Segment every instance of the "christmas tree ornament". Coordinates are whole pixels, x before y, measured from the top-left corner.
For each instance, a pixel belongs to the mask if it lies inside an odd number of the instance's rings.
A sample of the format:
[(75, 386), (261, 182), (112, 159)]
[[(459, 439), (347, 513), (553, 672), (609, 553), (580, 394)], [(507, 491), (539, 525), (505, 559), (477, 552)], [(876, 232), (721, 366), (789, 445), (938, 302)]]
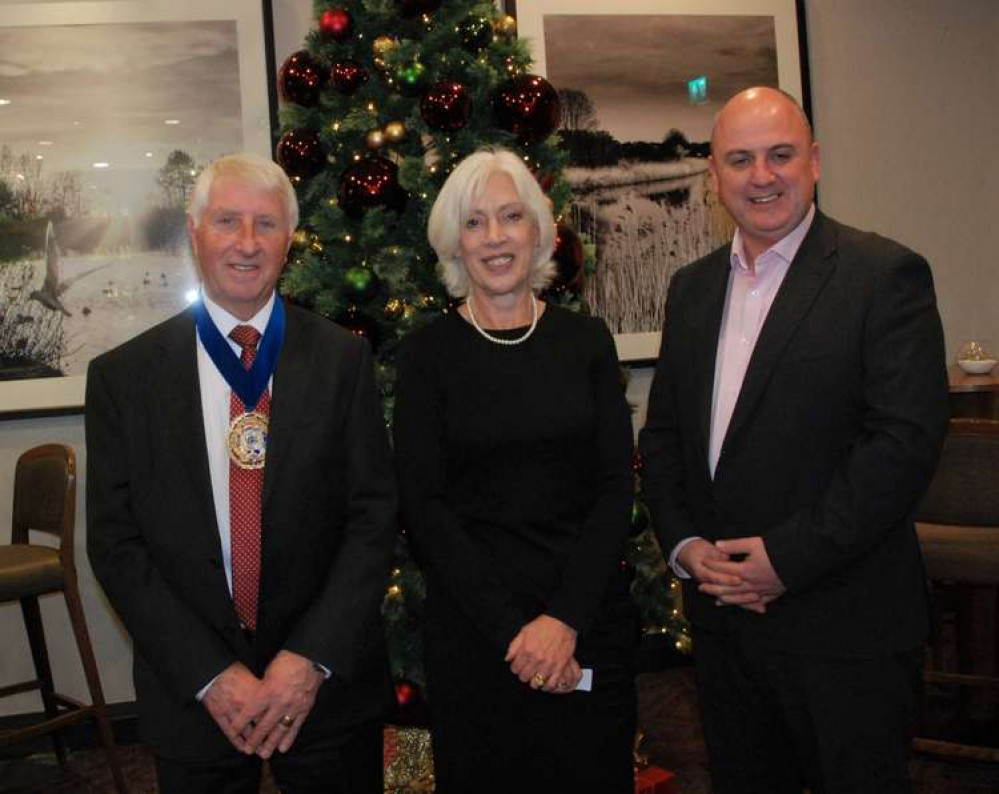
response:
[(393, 75), (399, 89), (403, 93), (412, 96), (421, 93), (426, 81), (426, 67), (418, 60), (414, 60), (407, 63), (402, 64), (394, 71)]
[(283, 134), (277, 146), (277, 161), (290, 177), (305, 178), (313, 175), (322, 167), (325, 161), (324, 155), (318, 134), (309, 130), (292, 128)]
[(585, 261), (582, 242), (573, 229), (559, 222), (556, 226), (556, 238), (552, 259), (556, 265), (556, 274), (554, 279), (546, 290), (546, 294), (558, 294), (567, 292), (578, 294), (582, 287)]
[(350, 38), (353, 32), (353, 20), (349, 12), (345, 8), (336, 7), (323, 11), (319, 19), (319, 32), (322, 39), (343, 42)]
[(300, 250), (305, 248), (309, 243), (309, 232), (303, 228), (297, 228), (293, 234), (292, 239), (292, 243), (293, 247)]
[(411, 19), (424, 14), (431, 14), (440, 7), (442, 0), (395, 0), (395, 5), (402, 17), (407, 19)]
[(398, 143), (402, 141), (406, 134), (406, 128), (403, 122), (399, 121), (390, 121), (385, 126), (383, 131), (386, 140), (390, 143)]
[(393, 51), (399, 47), (399, 41), (393, 37), (384, 35), (376, 38), (372, 44), (372, 48), (375, 64), (383, 71), (386, 67), (387, 59)]
[(517, 32), (517, 25), (516, 18), (510, 15), (503, 15), (492, 21), (493, 29), (496, 35), (506, 39), (511, 39), (515, 37)]
[(308, 107), (314, 106), (318, 101), (322, 87), (322, 69), (319, 63), (306, 51), (302, 50), (294, 53), (285, 60), (278, 73), (278, 85), (281, 98), (286, 102)]
[(431, 129), (444, 132), (453, 132), (465, 127), (471, 115), (472, 105), (470, 96), (464, 86), (454, 81), (441, 81), (434, 84), (425, 94), (421, 103), (421, 115)]
[(339, 93), (346, 95), (353, 95), (368, 79), (368, 72), (359, 62), (349, 59), (345, 59), (334, 64), (330, 72), (331, 82)]
[(372, 150), (376, 150), (382, 147), (385, 143), (385, 135), (382, 129), (374, 129), (365, 134), (365, 140), (367, 147)]
[(517, 135), (521, 142), (530, 144), (542, 141), (556, 129), (560, 116), (560, 104), (557, 92), (548, 81), (538, 75), (524, 74), (508, 80), (499, 86), (493, 98), (494, 117), (498, 126)]
[(361, 266), (353, 266), (344, 271), (344, 289), (351, 301), (364, 301), (373, 296), (378, 284), (378, 278), (371, 269)]
[(478, 16), (471, 16), (456, 25), (456, 30), (463, 47), (473, 54), (477, 54), (492, 42), (494, 33), (490, 20), (486, 17)]
[(312, 236), (309, 247), (312, 252), (316, 254), (320, 254), (324, 251), (324, 246), (321, 241), (317, 234)]
[(649, 524), (649, 516), (647, 507), (640, 501), (636, 500), (633, 503), (631, 514), (631, 534), (634, 538), (646, 530)]
[(342, 175), (338, 192), (339, 205), (347, 213), (355, 217), (374, 207), (383, 207), (402, 212), (405, 207), (407, 196), (398, 182), (398, 169), (396, 165), (383, 157), (368, 157), (361, 160), (344, 171)]
[(384, 304), (383, 313), (386, 319), (391, 320), (398, 320), (403, 314), (405, 307), (405, 303), (400, 299), (395, 297), (390, 299)]

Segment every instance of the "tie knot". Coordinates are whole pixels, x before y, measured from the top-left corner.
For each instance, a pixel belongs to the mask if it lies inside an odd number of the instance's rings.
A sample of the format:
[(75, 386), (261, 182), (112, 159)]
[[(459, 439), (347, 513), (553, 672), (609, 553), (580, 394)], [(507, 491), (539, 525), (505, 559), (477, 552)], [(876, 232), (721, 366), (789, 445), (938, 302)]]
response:
[(255, 350), (257, 343), (260, 338), (260, 333), (253, 327), (249, 325), (238, 325), (229, 334), (230, 338), (245, 350)]

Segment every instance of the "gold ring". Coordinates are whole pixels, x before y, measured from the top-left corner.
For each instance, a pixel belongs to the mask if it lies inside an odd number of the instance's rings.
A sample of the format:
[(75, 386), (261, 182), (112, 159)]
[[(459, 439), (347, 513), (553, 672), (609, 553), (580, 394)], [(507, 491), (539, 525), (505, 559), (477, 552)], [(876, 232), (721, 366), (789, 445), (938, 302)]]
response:
[(284, 715), (280, 720), (280, 725), (286, 729), (292, 727), (294, 723), (295, 719), (292, 715)]
[(540, 672), (536, 672), (530, 679), (530, 686), (534, 689), (540, 689), (545, 686), (546, 681), (546, 677), (542, 674)]

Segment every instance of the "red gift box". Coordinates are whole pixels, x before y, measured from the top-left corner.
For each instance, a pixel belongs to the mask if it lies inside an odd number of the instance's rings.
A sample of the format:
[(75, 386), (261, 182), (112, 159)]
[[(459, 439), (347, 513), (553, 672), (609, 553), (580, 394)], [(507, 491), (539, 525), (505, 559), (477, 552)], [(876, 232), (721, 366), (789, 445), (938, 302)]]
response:
[(637, 772), (635, 778), (635, 794), (676, 794), (675, 782), (676, 776), (671, 772), (655, 766), (649, 766)]

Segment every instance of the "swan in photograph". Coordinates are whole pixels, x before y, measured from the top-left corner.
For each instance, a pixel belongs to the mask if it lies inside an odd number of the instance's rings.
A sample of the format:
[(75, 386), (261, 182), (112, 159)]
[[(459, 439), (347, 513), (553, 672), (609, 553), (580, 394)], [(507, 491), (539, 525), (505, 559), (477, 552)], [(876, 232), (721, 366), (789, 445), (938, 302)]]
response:
[(30, 299), (36, 300), (50, 310), (62, 312), (67, 317), (72, 316), (62, 303), (60, 297), (68, 285), (59, 282), (59, 250), (55, 237), (53, 224), (50, 219), (46, 228), (45, 245), (45, 278), (40, 290), (33, 291), (30, 295)]
[(45, 239), (45, 276), (41, 289), (32, 291), (29, 298), (37, 301), (50, 310), (60, 312), (69, 317), (73, 316), (65, 307), (60, 298), (75, 282), (92, 273), (107, 267), (109, 262), (83, 271), (70, 279), (60, 280), (60, 256), (59, 247), (55, 236), (53, 223), (50, 219), (47, 225)]

